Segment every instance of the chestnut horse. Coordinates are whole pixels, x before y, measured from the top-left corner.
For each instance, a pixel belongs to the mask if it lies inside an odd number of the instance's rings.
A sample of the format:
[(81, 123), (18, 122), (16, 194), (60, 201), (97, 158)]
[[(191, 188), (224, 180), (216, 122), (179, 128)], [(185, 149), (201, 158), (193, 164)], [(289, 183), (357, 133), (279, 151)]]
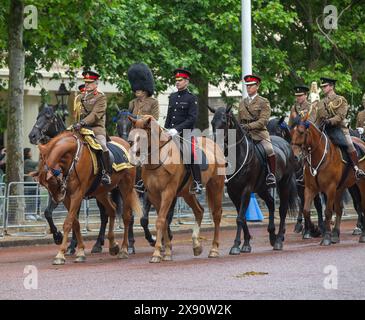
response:
[[(77, 216), (82, 200), (90, 189), (96, 177), (93, 170), (93, 163), (89, 149), (85, 144), (80, 134), (68, 131), (60, 134), (44, 145), (39, 145), (41, 160), (38, 175), (38, 179), (41, 184), (46, 187), (52, 196), (53, 200), (57, 203), (63, 202), (68, 211), (68, 213), (63, 225), (64, 236), (58, 253), (52, 264), (60, 265), (65, 263), (65, 252), (67, 247), (68, 235), (71, 229), (75, 231), (77, 239), (78, 247), (77, 257), (75, 262), (84, 262), (86, 259), (84, 250), (85, 248), (80, 231), (80, 226)], [(88, 196), (96, 198), (104, 207), (109, 218), (109, 231), (108, 235), (109, 243), (109, 253), (112, 255), (118, 255), (119, 258), (128, 258), (128, 228), (131, 218), (132, 210), (141, 216), (141, 209), (137, 195), (134, 189), (135, 173), (135, 167), (112, 173), (112, 182), (109, 186), (100, 185)], [(124, 233), (121, 251), (119, 254), (119, 247), (114, 238), (115, 205), (107, 193), (118, 186), (123, 200), (123, 211)], [(116, 137), (110, 138), (128, 150), (129, 146), (123, 139)]]
[[(156, 230), (157, 231), (155, 249), (149, 262), (158, 264), (161, 260), (166, 261), (172, 260), (172, 251), (170, 238), (168, 234), (167, 214), (173, 201), (176, 197), (183, 197), (187, 204), (192, 208), (196, 221), (192, 236), (194, 256), (202, 254), (202, 245), (199, 239), (199, 235), (204, 209), (199, 203), (195, 195), (190, 193), (190, 188), (192, 181), (190, 171), (186, 167), (181, 158), (179, 147), (168, 134), (164, 132), (153, 117), (146, 115), (140, 119), (128, 118), (132, 123), (132, 127), (140, 130), (132, 130), (131, 135), (138, 139), (147, 150), (137, 150), (134, 144), (133, 151), (137, 156), (146, 157), (147, 163), (142, 162), (142, 179), (147, 190), (149, 199), (157, 211)], [(222, 201), (224, 189), (225, 159), (221, 149), (211, 140), (200, 136), (197, 140), (197, 145), (207, 155), (208, 169), (202, 172), (202, 180), (206, 188), (208, 204), (212, 214), (215, 228), (212, 246), (208, 257), (214, 258), (219, 256), (219, 229), (222, 213)], [(161, 255), (162, 237), (164, 238), (165, 252), (164, 258)], [(157, 155), (159, 160), (158, 164), (153, 164), (151, 159)]]
[[(359, 188), (361, 196), (361, 206), (365, 209), (365, 180), (356, 180), (354, 172), (350, 165), (343, 163), (340, 149), (332, 143), (327, 135), (305, 118), (302, 119), (298, 117), (295, 121), (291, 133), (292, 140), (291, 142), (293, 151), (297, 157), (305, 156), (305, 162), (304, 179), (305, 185), (304, 198), (305, 200), (303, 213), (305, 220), (305, 229), (314, 231), (315, 227), (311, 220), (310, 214), (310, 210), (313, 199), (319, 192), (325, 193), (327, 197), (327, 203), (325, 211), (325, 234), (321, 244), (326, 246), (340, 241), (340, 228), (342, 213), (340, 204), (343, 191), (356, 183)], [(336, 222), (331, 234), (331, 224), (333, 209), (336, 213)], [(351, 137), (364, 151), (365, 145), (359, 138)], [(365, 232), (363, 229), (359, 242), (365, 242)], [(359, 165), (364, 171), (365, 168), (365, 161), (361, 161)]]

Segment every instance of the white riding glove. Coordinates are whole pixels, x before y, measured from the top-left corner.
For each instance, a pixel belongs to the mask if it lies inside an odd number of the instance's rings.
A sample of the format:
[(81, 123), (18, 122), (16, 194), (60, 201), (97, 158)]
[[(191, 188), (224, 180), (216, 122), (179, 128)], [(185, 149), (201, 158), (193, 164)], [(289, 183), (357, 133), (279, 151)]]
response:
[(172, 137), (178, 134), (178, 131), (175, 129), (169, 129), (168, 132), (171, 137)]
[(364, 128), (360, 127), (358, 128), (357, 129), (357, 130), (361, 136), (364, 132)]

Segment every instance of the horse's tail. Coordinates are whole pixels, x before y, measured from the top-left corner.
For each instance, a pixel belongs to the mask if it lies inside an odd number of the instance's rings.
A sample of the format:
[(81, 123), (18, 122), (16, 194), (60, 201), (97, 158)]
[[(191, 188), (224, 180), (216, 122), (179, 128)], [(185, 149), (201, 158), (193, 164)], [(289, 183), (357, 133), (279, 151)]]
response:
[(298, 203), (298, 199), (297, 184), (295, 174), (292, 174), (289, 180), (289, 183), (287, 187), (289, 191), (288, 204), (288, 216), (293, 217), (297, 215), (299, 205)]
[(141, 205), (139, 198), (135, 189), (133, 189), (129, 196), (130, 205), (133, 211), (134, 212), (135, 212), (138, 218), (141, 218), (143, 214), (142, 208)]
[(345, 203), (343, 204), (348, 204), (351, 200), (350, 194), (349, 193), (347, 189), (343, 192), (342, 197), (342, 201)]

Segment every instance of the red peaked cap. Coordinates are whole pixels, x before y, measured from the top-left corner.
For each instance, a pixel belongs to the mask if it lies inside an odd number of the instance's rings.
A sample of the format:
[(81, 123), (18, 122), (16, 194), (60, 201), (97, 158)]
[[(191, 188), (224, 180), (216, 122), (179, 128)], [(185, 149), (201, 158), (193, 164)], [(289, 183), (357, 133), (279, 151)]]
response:
[(86, 88), (85, 90), (85, 84), (81, 84), (78, 88), (80, 92), (85, 92)]
[(99, 79), (100, 75), (97, 73), (93, 71), (84, 71), (82, 74), (85, 82), (93, 82)]
[(179, 68), (174, 70), (175, 78), (178, 79), (182, 78), (186, 79), (190, 79), (191, 75), (192, 75), (190, 71), (187, 70), (182, 68)]
[(255, 75), (246, 75), (244, 78), (245, 84), (247, 85), (256, 84), (260, 84), (261, 80), (261, 78)]

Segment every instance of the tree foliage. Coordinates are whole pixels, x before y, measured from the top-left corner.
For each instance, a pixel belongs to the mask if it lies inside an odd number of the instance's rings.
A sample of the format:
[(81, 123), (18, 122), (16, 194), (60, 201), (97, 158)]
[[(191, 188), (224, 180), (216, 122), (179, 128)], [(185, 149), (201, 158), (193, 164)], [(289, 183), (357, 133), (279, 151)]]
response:
[[(48, 70), (58, 61), (67, 66), (71, 81), (75, 80), (75, 70), (84, 67), (95, 67), (105, 79), (117, 85), (123, 94), (131, 91), (125, 73), (132, 63), (143, 61), (151, 67), (156, 79), (158, 92), (162, 92), (173, 83), (172, 70), (178, 66), (186, 66), (194, 72), (193, 89), (197, 94), (204, 92), (208, 83), (216, 85), (222, 81), (227, 85), (226, 90), (240, 88), (241, 72), (241, 2), (237, 0), (146, 0), (142, 1), (122, 0), (94, 0), (85, 5), (80, 0), (30, 0), (25, 3), (35, 5), (38, 10), (38, 29), (24, 31), (24, 44), (26, 51), (25, 78), (31, 85), (38, 83), (42, 67)], [(338, 78), (338, 91), (346, 97), (351, 104), (359, 105), (365, 81), (365, 65), (363, 57), (365, 52), (365, 11), (361, 0), (306, 1), (296, 0), (256, 0), (252, 2), (253, 40), (253, 72), (263, 77), (262, 93), (270, 99), (275, 114), (281, 114), (288, 110), (293, 101), (292, 88), (297, 83), (309, 84), (324, 75)], [(0, 7), (0, 66), (6, 65), (7, 34), (5, 30), (10, 0), (3, 0), (4, 5)], [(324, 7), (329, 4), (336, 6), (339, 15), (338, 28), (329, 30), (324, 27)]]

